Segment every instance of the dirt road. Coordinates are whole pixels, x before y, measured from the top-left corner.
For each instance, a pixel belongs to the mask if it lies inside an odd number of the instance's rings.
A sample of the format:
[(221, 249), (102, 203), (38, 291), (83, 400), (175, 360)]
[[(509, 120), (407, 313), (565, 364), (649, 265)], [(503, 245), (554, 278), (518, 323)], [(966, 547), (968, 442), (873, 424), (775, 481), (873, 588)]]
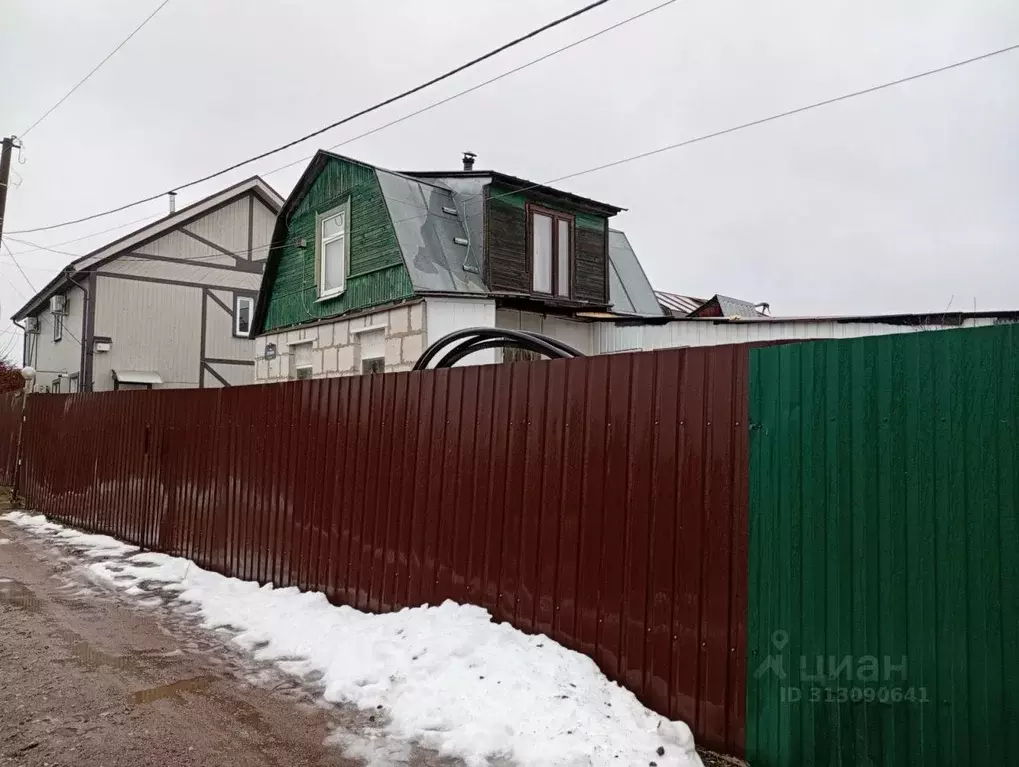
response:
[[(269, 666), (261, 666), (228, 647), (226, 634), (201, 630), (186, 615), (165, 606), (144, 608), (88, 581), (79, 559), (74, 559), (0, 520), (0, 564), (0, 765), (103, 767), (155, 765), (351, 765), (363, 762), (345, 757), (340, 747), (326, 742), (332, 736), (359, 732), (374, 716), (321, 703), (312, 681), (298, 682)], [(411, 764), (446, 764), (430, 755), (414, 752)]]

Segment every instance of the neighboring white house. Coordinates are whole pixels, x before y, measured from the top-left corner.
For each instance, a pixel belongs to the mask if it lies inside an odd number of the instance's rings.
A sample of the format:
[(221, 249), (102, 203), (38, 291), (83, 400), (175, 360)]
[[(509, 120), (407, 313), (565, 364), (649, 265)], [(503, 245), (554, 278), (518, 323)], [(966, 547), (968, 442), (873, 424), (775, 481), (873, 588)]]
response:
[(197, 202), (73, 261), (12, 317), (25, 329), (23, 363), (37, 369), (36, 390), (52, 392), (103, 391), (130, 388), (179, 388), (220, 387), (254, 382), (254, 344), (249, 331), (269, 242), (282, 198), (261, 179), (255, 176)]

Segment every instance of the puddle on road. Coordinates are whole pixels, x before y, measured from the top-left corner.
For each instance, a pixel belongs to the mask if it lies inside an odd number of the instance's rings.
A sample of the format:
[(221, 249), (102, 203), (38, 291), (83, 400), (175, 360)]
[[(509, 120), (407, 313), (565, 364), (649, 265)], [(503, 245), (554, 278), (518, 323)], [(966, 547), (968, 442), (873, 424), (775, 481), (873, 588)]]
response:
[(130, 701), (135, 704), (148, 703), (158, 700), (177, 696), (185, 692), (196, 692), (206, 689), (217, 679), (212, 676), (198, 676), (183, 680), (136, 692), (131, 694)]
[(20, 582), (12, 579), (2, 578), (0, 582), (0, 604), (9, 604), (29, 612), (38, 612), (42, 603), (30, 589)]

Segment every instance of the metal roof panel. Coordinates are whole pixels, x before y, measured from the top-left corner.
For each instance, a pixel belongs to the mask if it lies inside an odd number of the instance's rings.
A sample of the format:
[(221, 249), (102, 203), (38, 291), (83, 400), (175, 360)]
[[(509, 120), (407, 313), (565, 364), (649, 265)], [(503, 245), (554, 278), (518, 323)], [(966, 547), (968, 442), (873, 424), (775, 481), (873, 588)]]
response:
[(609, 298), (614, 312), (646, 316), (663, 316), (664, 313), (646, 276), (625, 234), (621, 231), (609, 229)]
[[(415, 291), (484, 294), (487, 290), (481, 277), (480, 243), (471, 241), (461, 218), (463, 205), (458, 203), (450, 189), (379, 169), (377, 175), (412, 284)], [(459, 212), (455, 216), (443, 209), (454, 209)]]

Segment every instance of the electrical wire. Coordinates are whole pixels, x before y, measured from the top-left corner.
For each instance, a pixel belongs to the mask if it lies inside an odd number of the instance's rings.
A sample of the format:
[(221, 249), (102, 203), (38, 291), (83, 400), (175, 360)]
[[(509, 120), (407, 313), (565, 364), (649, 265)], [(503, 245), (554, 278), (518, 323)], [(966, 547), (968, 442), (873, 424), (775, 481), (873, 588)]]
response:
[[(554, 178), (546, 181), (514, 189), (510, 192), (489, 197), (493, 200), (532, 189), (541, 186), (546, 186), (624, 164), (683, 147), (709, 140), (815, 109), (899, 85), (931, 75), (940, 73), (1001, 54), (1019, 49), (1019, 43), (974, 57), (835, 97), (816, 102), (730, 127), (681, 141)], [(14, 241), (31, 245), (35, 248), (80, 258), (80, 255), (54, 249), (11, 237)], [(422, 214), (395, 220), (391, 223), (396, 224), (438, 214), (427, 210)], [(271, 250), (285, 245), (273, 246), (272, 243), (252, 248), (252, 251)], [(467, 198), (466, 203), (481, 198), (482, 194)], [(215, 258), (225, 254), (213, 254), (209, 256), (195, 258)], [(231, 252), (231, 255), (242, 255), (246, 250)], [(481, 211), (464, 217), (481, 215)], [(665, 5), (648, 10), (645, 14)], [(14, 255), (8, 246), (8, 254)], [(415, 205), (423, 210), (423, 206)], [(78, 239), (86, 239), (89, 235)], [(15, 262), (20, 271), (20, 265)], [(26, 253), (32, 251), (20, 251)]]
[[(12, 252), (6, 242), (2, 242), (2, 246), (6, 248), (14, 263), (34, 294), (38, 294), (38, 292), (29, 278), (20, 265)], [(60, 329), (65, 332), (81, 346), (82, 342), (75, 334), (62, 324)], [(50, 323), (52, 328), (52, 321), (47, 317), (45, 313), (40, 313), (39, 317), (45, 321)], [(10, 283), (13, 288), (13, 282)], [(27, 301), (32, 299), (24, 299)]]
[[(609, 2), (611, 0), (596, 0), (579, 9), (556, 19), (429, 80), (309, 133), (271, 149), (184, 184), (173, 187), (171, 191), (179, 191), (208, 181), (256, 161), (270, 156), (401, 100), (447, 79), (543, 33)], [(55, 229), (109, 215), (163, 197), (167, 192), (160, 193), (98, 213), (57, 224), (9, 232), (13, 234), (24, 234)]]
[[(12, 254), (18, 256), (30, 253), (39, 250), (51, 250), (58, 247), (94, 237), (146, 221), (164, 217), (164, 214), (160, 213), (146, 216), (102, 230), (78, 237), (55, 243), (51, 246), (44, 246), (33, 243), (27, 243), (34, 246), (25, 250), (18, 251)], [(9, 238), (15, 241), (26, 245), (26, 241), (13, 237)], [(63, 253), (62, 251), (52, 251), (54, 252)]]
[(119, 44), (61, 98), (40, 117), (20, 134), (19, 138), (23, 138), (53, 112), (79, 88), (87, 81), (151, 20), (161, 10), (171, 1), (164, 0), (161, 4), (153, 11)]
[[(675, 3), (678, 0), (665, 0), (667, 1), (625, 19), (569, 44), (565, 45), (539, 57), (482, 82), (372, 129), (333, 145), (328, 149), (333, 150), (369, 136), (480, 89), (591, 40)], [(259, 175), (265, 177), (289, 168), (311, 159), (315, 156), (309, 155)]]
[[(1019, 43), (1003, 48), (859, 90), (799, 107), (657, 148), (531, 185), (514, 189), (514, 194), (541, 186), (546, 186), (676, 149), (709, 140), (822, 107), (900, 85), (929, 76), (937, 74), (1019, 49)], [(13, 234), (57, 228), (115, 212), (163, 196), (159, 195), (121, 208), (74, 221), (30, 230), (17, 230)], [(416, 219), (431, 214), (427, 213), (420, 216), (414, 216), (394, 221), (394, 224)], [(291, 163), (271, 171), (267, 175), (295, 164)], [(376, 131), (370, 131), (349, 140), (355, 140)], [(481, 195), (476, 195), (466, 200), (480, 199)], [(497, 195), (489, 199), (497, 199), (504, 195)], [(349, 142), (340, 142), (334, 148)], [(425, 111), (428, 107), (413, 114)], [(445, 102), (439, 101), (435, 106)]]

